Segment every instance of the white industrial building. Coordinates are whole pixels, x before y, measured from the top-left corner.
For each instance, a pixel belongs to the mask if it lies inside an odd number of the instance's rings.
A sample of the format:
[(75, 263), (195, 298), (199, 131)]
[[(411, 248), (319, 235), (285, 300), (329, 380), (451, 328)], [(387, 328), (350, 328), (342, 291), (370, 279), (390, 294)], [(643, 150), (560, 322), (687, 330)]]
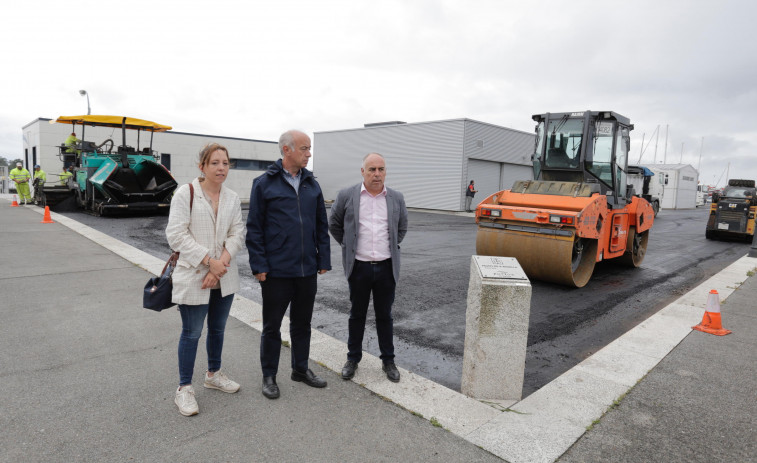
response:
[(386, 185), (403, 193), (408, 207), (454, 211), (464, 210), (465, 188), (474, 179), (477, 192), (473, 204), (502, 189), (509, 189), (515, 181), (533, 179), (531, 158), (534, 148), (534, 134), (463, 118), (459, 119), (417, 123), (392, 122), (367, 125), (363, 128), (318, 132), (314, 133), (314, 172), (323, 190), (325, 199), (333, 200), (340, 189), (361, 182), (360, 169), (363, 157), (370, 152), (377, 152), (385, 156), (387, 167)]
[(664, 190), (665, 191), (661, 207), (664, 209), (688, 209), (696, 207), (696, 197), (698, 181), (698, 171), (692, 166), (688, 164), (655, 164), (652, 167), (655, 172), (663, 176)]
[[(188, 183), (199, 174), (199, 152), (206, 144), (214, 142), (222, 144), (228, 149), (232, 164), (225, 185), (235, 191), (243, 202), (248, 200), (252, 181), (258, 176), (272, 163), (280, 158), (278, 142), (168, 131), (154, 133), (152, 143), (152, 150), (159, 158), (159, 162), (169, 169), (179, 184)], [(47, 174), (49, 182), (57, 182), (55, 175), (62, 170), (62, 162), (59, 158), (59, 147), (72, 131), (73, 126), (68, 124), (52, 123), (50, 119), (38, 118), (23, 127), (24, 164), (31, 172), (34, 165), (38, 163)], [(110, 138), (117, 147), (122, 143), (122, 132), (120, 128), (97, 127), (87, 126), (84, 130), (84, 140), (91, 141), (99, 145)], [(149, 148), (151, 133), (146, 131), (126, 130), (126, 145), (141, 149)], [(82, 140), (82, 125), (76, 125), (74, 129), (78, 137)]]

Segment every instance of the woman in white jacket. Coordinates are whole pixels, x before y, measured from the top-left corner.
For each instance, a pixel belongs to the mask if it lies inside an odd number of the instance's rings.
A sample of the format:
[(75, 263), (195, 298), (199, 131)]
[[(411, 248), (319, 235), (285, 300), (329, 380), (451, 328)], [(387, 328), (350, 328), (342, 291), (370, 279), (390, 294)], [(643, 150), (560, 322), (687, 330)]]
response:
[(180, 383), (175, 395), (175, 402), (182, 415), (189, 416), (199, 412), (192, 385), (192, 378), (198, 343), (206, 316), (208, 328), (206, 343), (208, 366), (204, 379), (204, 386), (230, 393), (238, 392), (240, 386), (220, 371), (225, 327), (234, 295), (239, 289), (239, 277), (235, 256), (244, 247), (245, 227), (242, 221), (240, 200), (237, 194), (223, 185), (228, 175), (230, 159), (226, 148), (214, 143), (206, 146), (200, 153), (199, 168), (203, 174), (189, 185), (182, 185), (175, 193), (172, 200), (166, 234), (170, 249), (181, 252), (173, 276), (172, 301), (178, 304), (183, 326), (178, 348)]

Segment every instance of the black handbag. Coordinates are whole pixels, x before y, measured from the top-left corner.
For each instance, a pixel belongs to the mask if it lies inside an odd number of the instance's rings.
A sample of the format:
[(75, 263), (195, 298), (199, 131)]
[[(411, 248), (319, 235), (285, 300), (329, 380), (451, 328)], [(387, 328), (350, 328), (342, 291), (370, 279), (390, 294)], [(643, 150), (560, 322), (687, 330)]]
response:
[(159, 311), (169, 308), (175, 305), (172, 301), (172, 274), (178, 260), (179, 252), (173, 252), (167, 261), (160, 275), (149, 279), (144, 288), (143, 301), (143, 307), (150, 310)]
[[(180, 253), (175, 250), (169, 257), (160, 275), (149, 279), (144, 288), (143, 297), (143, 308), (160, 312), (159, 311), (172, 307), (177, 304), (172, 302), (172, 274), (177, 264)], [(190, 215), (192, 209), (194, 193), (193, 185), (189, 183), (190, 193)]]

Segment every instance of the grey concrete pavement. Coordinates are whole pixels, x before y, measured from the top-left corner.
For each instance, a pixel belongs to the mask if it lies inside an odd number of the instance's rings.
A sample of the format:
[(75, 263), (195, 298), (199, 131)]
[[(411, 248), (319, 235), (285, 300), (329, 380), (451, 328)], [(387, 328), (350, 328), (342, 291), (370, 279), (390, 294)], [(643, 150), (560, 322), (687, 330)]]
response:
[[(280, 372), (281, 400), (269, 401), (261, 395), (258, 353), (260, 313), (254, 302), (236, 297), (227, 331), (223, 370), (243, 385), (240, 393), (231, 395), (205, 389), (199, 384), (205, 361), (204, 348), (199, 348), (195, 383), (201, 414), (190, 418), (179, 416), (172, 399), (177, 380), (176, 353), (180, 321), (174, 309), (160, 314), (141, 309), (141, 289), (150, 272), (158, 272), (163, 263), (108, 236), (54, 214), (64, 224), (42, 224), (39, 209), (10, 208), (0, 201), (0, 227), (6, 265), (0, 268), (0, 288), (3, 296), (0, 344), (5, 391), (0, 400), (0, 461), (153, 461), (214, 459), (224, 461), (499, 461), (495, 455), (512, 462), (585, 461), (755, 461), (756, 370), (755, 351), (757, 280), (746, 273), (757, 267), (757, 259), (742, 258), (547, 385), (504, 411), (468, 398), (407, 371), (399, 384), (388, 383), (378, 368), (378, 359), (366, 354), (354, 381), (342, 381), (336, 374), (345, 356), (343, 343), (315, 331), (311, 351), (311, 367), (330, 381), (327, 390), (315, 390), (289, 380), (286, 368)], [(724, 325), (735, 333), (722, 338), (690, 330), (700, 320), (710, 288), (721, 291)], [(289, 365), (289, 349), (283, 349), (281, 366)], [(445, 429), (430, 425), (433, 416)]]
[(757, 462), (757, 277), (745, 277), (745, 281), (722, 305), (723, 326), (733, 331), (731, 335), (717, 336), (692, 330), (681, 343), (614, 407), (609, 410), (559, 461), (563, 463), (612, 461), (633, 463), (638, 462)]
[(3, 393), (0, 398), (0, 460), (10, 462), (139, 461), (500, 461), (497, 457), (365, 389), (354, 382), (341, 380), (336, 374), (314, 363), (311, 367), (330, 382), (326, 389), (316, 390), (288, 379), (289, 349), (283, 349), (279, 382), (283, 397), (273, 402), (260, 393), (259, 332), (231, 317), (226, 330), (223, 370), (243, 385), (239, 394), (228, 394), (203, 388), (201, 383), (206, 364), (203, 339), (199, 347), (194, 382), (201, 414), (189, 418), (179, 415), (172, 398), (178, 381), (176, 350), (181, 323), (175, 308), (158, 314), (141, 308), (141, 291), (149, 273), (60, 224), (41, 224), (41, 215), (24, 207), (10, 208), (8, 202), (0, 201), (0, 220), (4, 265), (0, 267), (0, 293), (2, 297), (0, 336)]

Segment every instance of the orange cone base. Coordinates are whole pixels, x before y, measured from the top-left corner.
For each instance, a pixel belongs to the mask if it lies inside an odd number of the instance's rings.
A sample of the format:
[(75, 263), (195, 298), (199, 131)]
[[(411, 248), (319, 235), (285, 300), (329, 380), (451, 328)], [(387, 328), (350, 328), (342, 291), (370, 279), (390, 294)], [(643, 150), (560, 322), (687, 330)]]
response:
[(714, 329), (706, 327), (701, 325), (697, 325), (697, 326), (692, 327), (692, 329), (719, 336), (724, 336), (732, 333), (732, 331), (724, 329)]
[(56, 222), (52, 221), (50, 213), (49, 206), (46, 206), (43, 218), (43, 222), (42, 220), (41, 223), (54, 223)]
[(721, 315), (720, 313), (705, 312), (702, 322), (698, 325), (692, 327), (692, 329), (711, 334), (719, 336), (727, 335), (732, 333), (732, 331), (722, 328)]

